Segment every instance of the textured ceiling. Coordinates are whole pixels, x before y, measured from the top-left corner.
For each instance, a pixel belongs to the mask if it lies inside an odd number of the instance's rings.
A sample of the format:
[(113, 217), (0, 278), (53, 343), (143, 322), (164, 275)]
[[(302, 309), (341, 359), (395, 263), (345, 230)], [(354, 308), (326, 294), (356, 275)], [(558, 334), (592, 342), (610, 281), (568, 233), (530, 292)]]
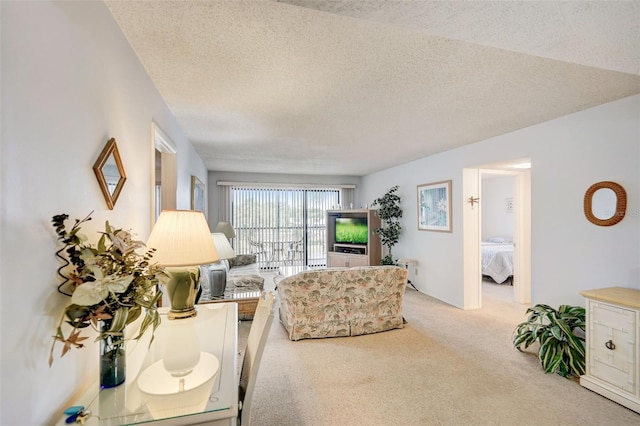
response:
[(640, 92), (640, 2), (539, 2), (326, 0), (248, 1), (110, 1), (106, 2), (167, 104), (210, 170), (279, 173), (362, 175), (518, 129)]

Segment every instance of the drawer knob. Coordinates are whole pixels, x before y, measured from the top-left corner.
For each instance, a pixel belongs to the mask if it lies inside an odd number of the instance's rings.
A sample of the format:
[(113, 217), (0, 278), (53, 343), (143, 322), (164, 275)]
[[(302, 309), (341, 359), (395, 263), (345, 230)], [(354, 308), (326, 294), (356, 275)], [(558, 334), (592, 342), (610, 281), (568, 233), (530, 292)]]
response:
[(605, 343), (605, 347), (610, 350), (615, 350), (616, 346), (612, 341), (613, 340), (610, 340)]

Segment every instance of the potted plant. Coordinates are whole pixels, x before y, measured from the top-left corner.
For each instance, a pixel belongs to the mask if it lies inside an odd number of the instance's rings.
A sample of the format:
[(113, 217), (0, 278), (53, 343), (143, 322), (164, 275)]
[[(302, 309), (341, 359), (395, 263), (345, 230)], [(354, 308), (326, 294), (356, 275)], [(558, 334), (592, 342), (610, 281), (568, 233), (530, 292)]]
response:
[(585, 319), (585, 308), (577, 306), (561, 305), (558, 310), (543, 304), (538, 304), (526, 310), (530, 315), (526, 321), (518, 325), (514, 331), (512, 338), (513, 345), (521, 352), (535, 342), (539, 342), (538, 358), (542, 367), (546, 373), (554, 372), (564, 377), (571, 375), (577, 377), (585, 373), (585, 349), (584, 345)]
[[(76, 219), (72, 228), (68, 231), (65, 225), (68, 215), (63, 214), (52, 217), (53, 227), (63, 245), (55, 254), (65, 263), (57, 270), (63, 281), (58, 287), (59, 292), (71, 298), (71, 303), (64, 310), (54, 336), (48, 365), (53, 363), (53, 353), (56, 343), (63, 343), (62, 357), (73, 347), (82, 348), (87, 337), (82, 336), (83, 330), (91, 327), (97, 332), (101, 355), (100, 376), (102, 387), (114, 387), (125, 380), (125, 363), (124, 328), (145, 313), (135, 340), (139, 339), (150, 326), (154, 332), (161, 321), (156, 306), (162, 294), (157, 285), (161, 277), (165, 277), (164, 269), (150, 262), (154, 249), (146, 250), (143, 254), (137, 252), (145, 246), (143, 242), (134, 240), (130, 232), (112, 227), (108, 221), (96, 246), (87, 244), (87, 237), (80, 232), (82, 224), (91, 219), (90, 214), (82, 220)], [(66, 334), (63, 328), (65, 324), (72, 329)]]
[(382, 226), (373, 230), (380, 236), (382, 245), (387, 248), (387, 253), (385, 257), (381, 259), (381, 265), (395, 265), (396, 261), (393, 258), (391, 251), (392, 247), (397, 243), (402, 229), (399, 220), (402, 216), (402, 210), (400, 206), (400, 198), (396, 193), (399, 187), (396, 185), (388, 190), (383, 196), (374, 200), (372, 206), (379, 206), (377, 213), (383, 222)]

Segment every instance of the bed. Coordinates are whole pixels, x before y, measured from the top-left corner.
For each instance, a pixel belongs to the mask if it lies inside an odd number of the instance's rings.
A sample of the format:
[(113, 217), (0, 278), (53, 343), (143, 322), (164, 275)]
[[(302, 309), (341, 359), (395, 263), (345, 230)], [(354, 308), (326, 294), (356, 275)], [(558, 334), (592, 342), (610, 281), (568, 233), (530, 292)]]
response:
[(501, 242), (494, 239), (489, 241), (483, 241), (481, 246), (482, 266), (482, 275), (490, 277), (494, 281), (499, 284), (506, 283), (513, 284), (513, 253), (514, 247), (512, 242)]

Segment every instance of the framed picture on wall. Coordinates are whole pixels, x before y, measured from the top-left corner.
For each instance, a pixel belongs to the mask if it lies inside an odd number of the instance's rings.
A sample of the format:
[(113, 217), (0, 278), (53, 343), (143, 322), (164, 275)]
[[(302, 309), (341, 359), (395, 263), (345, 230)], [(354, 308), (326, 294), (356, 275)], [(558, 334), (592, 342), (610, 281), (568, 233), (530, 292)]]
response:
[(452, 232), (452, 215), (451, 192), (452, 180), (423, 184), (417, 186), (418, 208), (418, 230), (446, 232)]
[(200, 211), (205, 212), (205, 186), (197, 177), (192, 175), (191, 180), (191, 209)]

